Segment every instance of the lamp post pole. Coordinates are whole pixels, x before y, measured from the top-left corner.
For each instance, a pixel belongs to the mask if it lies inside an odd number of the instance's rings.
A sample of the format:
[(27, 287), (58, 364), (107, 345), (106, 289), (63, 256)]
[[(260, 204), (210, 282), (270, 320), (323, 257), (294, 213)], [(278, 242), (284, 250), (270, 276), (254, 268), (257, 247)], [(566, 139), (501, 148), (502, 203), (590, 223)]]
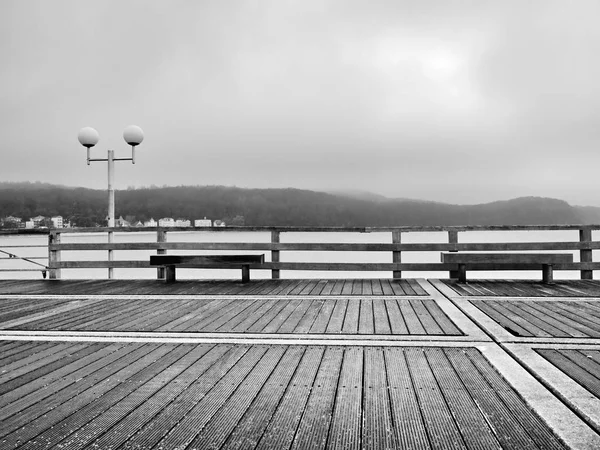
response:
[[(99, 140), (99, 136), (96, 130), (90, 127), (86, 127), (81, 129), (78, 136), (79, 141), (83, 146), (87, 148), (87, 162), (88, 166), (92, 162), (103, 161), (107, 161), (108, 171), (108, 222), (107, 224), (110, 229), (108, 232), (108, 244), (114, 243), (114, 231), (112, 230), (115, 226), (115, 203), (114, 180), (114, 161), (131, 161), (135, 165), (135, 147), (143, 141), (143, 131), (138, 127), (133, 125), (126, 128), (123, 134), (124, 139), (132, 147), (132, 156), (129, 158), (114, 158), (114, 150), (108, 150), (107, 154), (107, 158), (93, 159), (90, 158), (90, 148), (95, 146)], [(113, 261), (113, 249), (108, 249), (108, 259), (109, 263)], [(108, 267), (108, 278), (112, 280), (114, 272), (112, 267)]]

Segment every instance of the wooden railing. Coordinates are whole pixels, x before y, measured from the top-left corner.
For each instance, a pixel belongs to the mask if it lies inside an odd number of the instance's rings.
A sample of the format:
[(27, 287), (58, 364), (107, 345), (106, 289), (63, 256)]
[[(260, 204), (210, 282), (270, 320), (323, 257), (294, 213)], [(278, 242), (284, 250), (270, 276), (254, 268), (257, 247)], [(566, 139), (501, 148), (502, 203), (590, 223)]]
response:
[[(254, 268), (271, 270), (272, 279), (280, 278), (280, 270), (301, 271), (390, 271), (393, 278), (402, 278), (402, 271), (456, 271), (456, 265), (438, 262), (402, 262), (402, 254), (406, 252), (491, 251), (501, 252), (522, 251), (574, 251), (579, 253), (579, 261), (555, 265), (555, 270), (579, 270), (582, 279), (592, 279), (594, 270), (600, 270), (600, 262), (594, 262), (592, 250), (600, 249), (600, 242), (592, 240), (592, 230), (600, 230), (600, 225), (548, 225), (546, 226), (411, 226), (388, 228), (277, 227), (154, 228), (122, 228), (68, 229), (52, 230), (49, 235), (48, 252), (50, 278), (61, 278), (61, 269), (119, 268), (150, 268), (148, 259), (124, 260), (62, 260), (61, 251), (105, 251), (110, 252), (144, 250), (163, 254), (173, 251), (266, 251), (268, 262)], [(461, 242), (461, 237), (471, 232), (484, 231), (578, 231), (579, 240), (555, 242), (485, 242), (475, 243)], [(389, 252), (391, 262), (298, 262), (281, 260), (282, 252)], [(281, 242), (281, 235), (291, 233), (391, 233), (390, 243), (333, 243)], [(167, 239), (179, 232), (244, 232), (271, 233), (270, 242), (183, 242)], [(73, 233), (146, 232), (156, 232), (156, 242), (92, 243), (61, 243), (61, 235)], [(403, 237), (414, 232), (425, 233), (447, 233), (447, 243), (403, 243)], [(491, 263), (489, 266), (481, 266), (479, 270), (495, 270), (500, 268)], [(501, 270), (516, 270), (504, 265)], [(157, 276), (162, 277), (160, 269)]]

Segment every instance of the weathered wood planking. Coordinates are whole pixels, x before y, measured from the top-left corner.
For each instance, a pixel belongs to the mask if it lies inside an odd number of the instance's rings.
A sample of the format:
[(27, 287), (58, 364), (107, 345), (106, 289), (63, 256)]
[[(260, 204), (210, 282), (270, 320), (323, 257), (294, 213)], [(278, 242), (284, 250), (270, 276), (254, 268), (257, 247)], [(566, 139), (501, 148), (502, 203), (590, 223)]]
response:
[(469, 280), (469, 284), (459, 284), (452, 280), (442, 280), (459, 295), (466, 296), (496, 296), (519, 297), (600, 297), (600, 282), (597, 280), (562, 280), (556, 281), (554, 285), (544, 285), (538, 281), (522, 280)]
[(428, 296), (427, 292), (414, 280), (385, 280), (372, 279), (358, 280), (361, 284), (361, 294), (353, 293), (354, 280), (334, 279), (327, 280), (305, 279), (294, 279), (292, 280), (255, 280), (243, 285), (237, 280), (181, 280), (177, 283), (167, 285), (156, 280), (6, 280), (0, 280), (0, 294), (61, 295), (166, 295), (229, 295), (278, 296), (313, 295), (317, 296), (362, 295), (363, 286), (371, 286), (367, 290), (372, 296), (403, 296), (407, 295)]
[(582, 301), (540, 301), (536, 302), (516, 301), (472, 301), (473, 304), (491, 317), (511, 333), (517, 336), (574, 338), (600, 338), (600, 311), (594, 304)]
[(5, 328), (15, 330), (106, 331), (139, 332), (144, 331), (242, 333), (344, 334), (387, 335), (411, 334), (418, 335), (462, 335), (460, 331), (432, 299), (374, 299), (358, 298), (342, 299), (336, 298), (320, 299), (292, 298), (284, 301), (275, 299), (261, 299), (250, 297), (235, 299), (176, 299), (130, 300), (126, 302), (116, 299), (101, 300), (89, 305), (83, 303), (78, 308), (59, 314), (52, 315)]
[[(35, 448), (233, 448), (308, 449), (343, 448), (428, 448), (456, 444), (470, 448), (527, 448), (564, 449), (564, 445), (477, 350), (465, 348), (410, 348), (231, 345), (86, 343), (79, 351), (80, 360), (64, 359), (49, 371), (33, 368), (15, 378), (19, 387), (5, 390), (0, 399), (0, 438), (6, 448), (35, 443)], [(559, 351), (582, 369), (585, 355), (576, 356)], [(26, 376), (29, 382), (17, 381)]]
[(537, 349), (536, 351), (554, 365), (585, 388), (600, 400), (600, 352), (596, 350), (583, 349), (579, 350), (569, 349)]

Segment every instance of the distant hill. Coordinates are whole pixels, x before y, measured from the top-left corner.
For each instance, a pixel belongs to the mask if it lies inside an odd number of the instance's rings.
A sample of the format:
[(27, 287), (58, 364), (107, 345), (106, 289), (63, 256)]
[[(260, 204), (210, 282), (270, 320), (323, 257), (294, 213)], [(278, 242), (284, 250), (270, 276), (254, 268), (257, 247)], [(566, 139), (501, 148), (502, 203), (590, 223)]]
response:
[[(391, 199), (366, 193), (350, 193), (336, 194), (296, 189), (247, 189), (219, 186), (180, 186), (176, 187), (154, 187), (116, 191), (116, 215), (136, 221), (166, 217), (196, 219), (204, 217), (253, 226), (391, 226), (414, 225), (503, 225), (600, 223), (600, 208), (570, 206), (566, 201), (548, 198), (527, 197), (476, 205), (458, 205), (406, 199)], [(47, 216), (60, 215), (83, 226), (105, 223), (107, 202), (106, 191), (35, 183), (0, 183), (0, 217), (17, 216), (25, 219), (39, 215)]]

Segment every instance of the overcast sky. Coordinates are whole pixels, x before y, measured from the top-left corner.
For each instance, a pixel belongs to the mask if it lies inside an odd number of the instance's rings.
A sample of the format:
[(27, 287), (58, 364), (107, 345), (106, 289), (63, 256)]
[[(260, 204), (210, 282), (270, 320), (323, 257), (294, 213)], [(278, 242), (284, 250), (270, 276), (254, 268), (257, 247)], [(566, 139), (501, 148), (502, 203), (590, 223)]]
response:
[(106, 163), (85, 164), (85, 150), (77, 141), (78, 130), (86, 125), (97, 129), (101, 138), (91, 157), (106, 157), (106, 149), (114, 149), (117, 157), (128, 157), (131, 151), (121, 138), (123, 129), (132, 123), (144, 129), (145, 139), (136, 154), (136, 164), (116, 163), (116, 187), (219, 184), (246, 187), (291, 187), (323, 190), (360, 189), (385, 195), (460, 203), (477, 203), (531, 195), (561, 198), (573, 204), (600, 205), (600, 2), (596, 0), (429, 1), (327, 0), (167, 1), (1, 0), (0, 11), (0, 179), (6, 181), (37, 181), (106, 189)]

